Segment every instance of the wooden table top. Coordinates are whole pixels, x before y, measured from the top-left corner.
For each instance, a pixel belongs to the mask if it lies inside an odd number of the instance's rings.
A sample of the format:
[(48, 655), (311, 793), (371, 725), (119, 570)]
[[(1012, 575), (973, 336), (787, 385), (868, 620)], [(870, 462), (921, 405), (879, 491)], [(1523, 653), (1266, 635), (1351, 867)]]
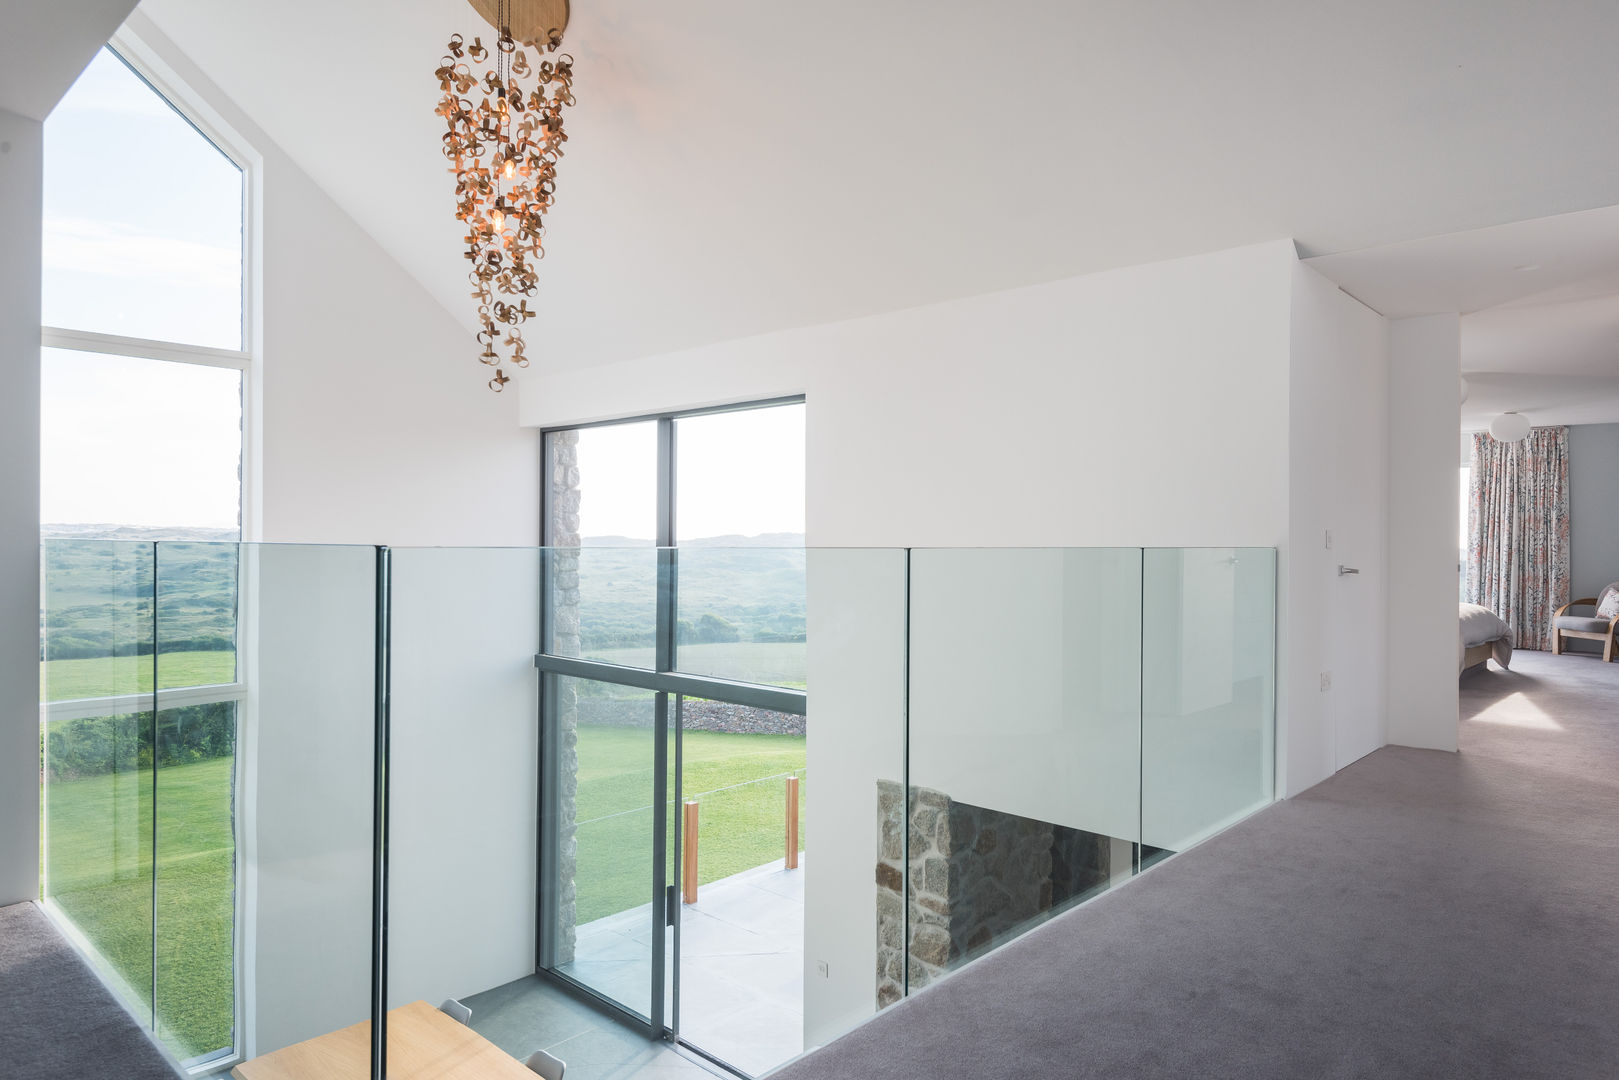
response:
[[(535, 1074), (486, 1039), (422, 1000), (389, 1011), (387, 1027), (387, 1073), (389, 1080), (535, 1080)], [(366, 1080), (370, 1070), (370, 1020), (260, 1056), (234, 1067), (231, 1075), (239, 1080)]]

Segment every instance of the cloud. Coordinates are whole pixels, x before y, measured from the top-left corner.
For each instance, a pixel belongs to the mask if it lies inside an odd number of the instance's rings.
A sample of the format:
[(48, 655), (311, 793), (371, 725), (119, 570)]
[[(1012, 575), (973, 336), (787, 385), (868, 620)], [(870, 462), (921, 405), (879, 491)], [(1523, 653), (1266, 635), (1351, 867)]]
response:
[(133, 226), (72, 217), (46, 216), (43, 225), (44, 269), (146, 280), (159, 276), (167, 282), (218, 289), (220, 281), (238, 278), (242, 261), (240, 248), (221, 247), (169, 237)]

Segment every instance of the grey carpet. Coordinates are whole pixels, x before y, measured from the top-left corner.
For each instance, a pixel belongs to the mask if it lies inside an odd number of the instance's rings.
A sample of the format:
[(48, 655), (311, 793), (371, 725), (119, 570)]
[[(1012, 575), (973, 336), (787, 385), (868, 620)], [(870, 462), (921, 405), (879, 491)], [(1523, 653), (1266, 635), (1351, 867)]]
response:
[(34, 1080), (85, 1080), (92, 1077), (115, 1077), (119, 1080), (175, 1080), (176, 1074), (165, 1058), (34, 904), (25, 903), (0, 908), (0, 1077)]
[(1264, 1078), (1619, 1078), (1619, 665), (1520, 650), (1511, 673), (1489, 670), (1463, 679), (1460, 755), (1386, 747), (1293, 800), (1276, 805), (1114, 892), (1051, 922), (774, 1075), (773, 1080), (951, 1077)]

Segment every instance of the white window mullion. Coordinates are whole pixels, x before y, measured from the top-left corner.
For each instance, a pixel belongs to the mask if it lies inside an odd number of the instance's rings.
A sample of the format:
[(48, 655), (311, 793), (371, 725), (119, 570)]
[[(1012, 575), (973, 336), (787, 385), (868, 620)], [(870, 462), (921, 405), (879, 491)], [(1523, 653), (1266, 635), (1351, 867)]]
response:
[(249, 352), (189, 345), (167, 341), (127, 337), (55, 327), (43, 327), (41, 333), (41, 347), (82, 352), (130, 356), (246, 371), (253, 365)]
[[(112, 716), (149, 711), (153, 708), (154, 695), (150, 692), (134, 694), (58, 701), (43, 704), (44, 719), (48, 722)], [(241, 702), (247, 695), (246, 683), (236, 683), (160, 690), (155, 696), (158, 711), (224, 702)]]

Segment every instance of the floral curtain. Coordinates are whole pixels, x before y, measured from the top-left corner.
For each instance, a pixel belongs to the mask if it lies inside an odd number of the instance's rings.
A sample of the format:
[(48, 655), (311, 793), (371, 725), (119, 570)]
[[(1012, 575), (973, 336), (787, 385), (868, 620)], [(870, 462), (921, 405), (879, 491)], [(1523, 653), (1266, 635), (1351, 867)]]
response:
[(1569, 489), (1566, 427), (1534, 428), (1526, 440), (1501, 444), (1485, 432), (1473, 436), (1469, 506), (1467, 600), (1494, 610), (1512, 629), (1515, 648), (1550, 649), (1552, 618), (1556, 608), (1570, 600), (1569, 531)]

